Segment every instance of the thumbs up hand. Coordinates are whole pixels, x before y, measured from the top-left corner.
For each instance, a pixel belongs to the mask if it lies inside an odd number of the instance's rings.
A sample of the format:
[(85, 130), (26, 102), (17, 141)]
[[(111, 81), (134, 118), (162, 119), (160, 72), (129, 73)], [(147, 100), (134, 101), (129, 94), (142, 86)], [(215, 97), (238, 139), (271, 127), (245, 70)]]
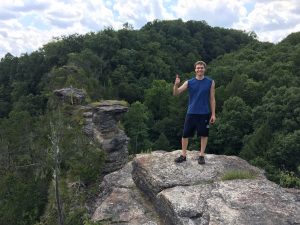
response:
[(178, 74), (176, 74), (176, 76), (175, 83), (174, 83), (177, 87), (180, 83), (180, 79)]

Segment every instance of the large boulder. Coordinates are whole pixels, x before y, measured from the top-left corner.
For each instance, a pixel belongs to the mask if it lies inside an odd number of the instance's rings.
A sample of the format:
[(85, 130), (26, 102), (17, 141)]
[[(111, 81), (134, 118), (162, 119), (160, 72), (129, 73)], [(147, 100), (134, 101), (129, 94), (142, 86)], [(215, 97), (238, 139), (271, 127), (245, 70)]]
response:
[[(137, 155), (133, 162), (133, 169), (132, 173), (133, 179), (138, 188), (144, 192), (151, 200), (157, 211), (160, 215), (165, 224), (176, 225), (192, 225), (196, 224), (207, 225), (231, 225), (235, 224), (242, 225), (269, 225), (300, 224), (300, 204), (299, 200), (300, 192), (296, 191), (290, 192), (267, 180), (262, 171), (250, 165), (246, 161), (234, 156), (215, 155), (209, 154), (206, 155), (206, 164), (200, 166), (197, 162), (198, 151), (188, 152), (188, 160), (181, 164), (174, 163), (174, 158), (180, 154), (180, 150), (169, 153), (154, 152), (150, 154), (143, 154)], [(246, 171), (256, 176), (252, 179), (221, 180), (226, 173), (233, 171)]]
[(103, 222), (105, 224), (132, 225), (160, 225), (164, 224), (159, 221), (159, 217), (155, 211), (151, 203), (147, 199), (144, 195), (135, 185), (133, 181), (131, 176), (132, 168), (131, 162), (124, 166), (121, 170), (111, 173), (105, 176), (100, 186), (100, 193), (95, 206), (94, 212), (92, 216), (93, 221)]
[[(139, 154), (134, 159), (121, 169), (105, 176), (100, 186), (99, 197), (95, 206), (92, 218), (95, 221), (105, 222), (107, 224), (130, 225), (148, 225), (152, 224), (163, 225), (293, 225), (300, 224), (300, 190), (283, 188), (265, 178), (263, 171), (250, 165), (240, 157), (206, 154), (206, 165), (198, 165), (197, 160), (198, 152), (188, 150), (188, 160), (181, 164), (174, 163), (174, 158), (179, 155), (181, 151), (167, 152), (160, 151), (147, 154)], [(222, 180), (223, 176), (231, 171), (247, 171), (256, 177), (250, 179)]]

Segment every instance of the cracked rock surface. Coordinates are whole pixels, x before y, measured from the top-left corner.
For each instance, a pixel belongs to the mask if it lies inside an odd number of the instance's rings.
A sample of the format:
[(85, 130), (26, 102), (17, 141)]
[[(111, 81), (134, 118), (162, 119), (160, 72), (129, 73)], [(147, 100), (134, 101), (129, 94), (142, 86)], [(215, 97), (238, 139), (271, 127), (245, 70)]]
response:
[[(141, 154), (136, 157), (133, 162), (133, 179), (135, 183), (151, 200), (157, 211), (165, 222), (165, 224), (178, 225), (192, 225), (196, 224), (215, 225), (219, 224), (228, 225), (238, 224), (239, 225), (267, 225), (300, 224), (300, 212), (299, 191), (290, 192), (267, 180), (262, 171), (236, 156), (213, 155), (209, 154), (206, 155), (206, 164), (200, 166), (197, 162), (198, 152), (194, 151), (188, 152), (188, 157), (186, 162), (179, 164), (174, 163), (174, 159), (180, 154), (180, 150), (168, 153), (154, 152), (150, 154)], [(253, 179), (239, 179), (222, 181), (221, 178), (225, 174), (232, 171), (249, 171), (257, 176)]]
[(132, 168), (131, 161), (120, 170), (112, 173), (105, 176), (100, 186), (100, 195), (97, 201), (95, 211), (92, 217), (92, 221), (97, 221), (104, 222), (104, 224), (133, 225), (164, 225), (160, 222), (159, 217), (152, 205), (146, 197), (135, 185), (132, 179), (131, 174)]
[[(166, 152), (158, 151), (147, 154), (139, 154), (121, 169), (105, 176), (100, 186), (100, 192), (92, 219), (104, 224), (133, 225), (233, 225), (300, 225), (300, 190), (283, 188), (265, 178), (263, 171), (250, 165), (246, 161), (234, 156), (206, 154), (206, 164), (200, 166), (197, 161), (198, 151), (188, 151), (188, 157), (186, 162), (177, 165), (174, 161), (181, 151)], [(232, 171), (250, 171), (256, 177), (251, 179), (222, 180), (223, 175)]]

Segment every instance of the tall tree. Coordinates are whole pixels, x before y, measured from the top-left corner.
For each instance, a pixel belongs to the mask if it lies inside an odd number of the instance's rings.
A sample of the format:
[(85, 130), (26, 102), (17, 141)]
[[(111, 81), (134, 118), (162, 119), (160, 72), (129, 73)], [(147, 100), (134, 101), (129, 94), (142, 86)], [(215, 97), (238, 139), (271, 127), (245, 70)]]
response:
[(131, 106), (129, 110), (125, 116), (124, 117), (124, 125), (127, 135), (131, 138), (130, 141), (130, 153), (135, 154), (135, 153), (139, 153), (143, 150), (148, 150), (146, 149), (150, 148), (148, 138), (148, 131), (149, 129), (147, 125), (148, 123), (149, 118), (149, 114), (146, 106), (140, 102), (136, 102), (131, 105)]

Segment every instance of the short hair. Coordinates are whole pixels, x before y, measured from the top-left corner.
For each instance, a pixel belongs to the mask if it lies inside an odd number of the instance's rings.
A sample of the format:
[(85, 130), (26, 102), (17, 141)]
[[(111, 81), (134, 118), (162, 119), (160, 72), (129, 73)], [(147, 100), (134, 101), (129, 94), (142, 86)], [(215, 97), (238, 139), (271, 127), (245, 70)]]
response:
[(203, 65), (206, 70), (206, 68), (207, 66), (205, 62), (203, 61), (197, 61), (196, 63), (195, 61), (194, 67), (195, 69), (197, 65)]

